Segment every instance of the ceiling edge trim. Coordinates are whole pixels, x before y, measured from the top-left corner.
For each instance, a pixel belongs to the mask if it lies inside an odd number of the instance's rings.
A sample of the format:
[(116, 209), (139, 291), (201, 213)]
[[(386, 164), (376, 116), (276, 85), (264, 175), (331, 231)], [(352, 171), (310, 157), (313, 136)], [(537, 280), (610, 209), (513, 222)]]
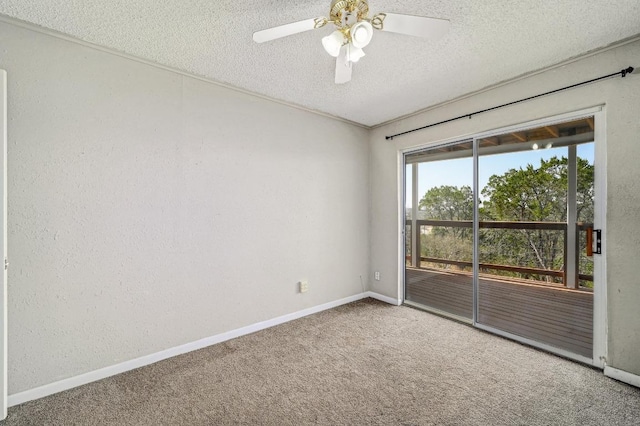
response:
[(61, 32), (44, 27), (3, 14), (0, 14), (0, 22), (13, 25), (47, 35), (99, 51), (117, 56), (177, 74), (198, 80), (220, 87), (292, 108), (348, 124), (368, 130), (373, 128), (367, 125), (327, 113), (275, 98), (264, 95), (221, 82), (196, 74), (148, 60), (137, 56), (79, 39)]
[(428, 112), (463, 100), (487, 92), (534, 76), (549, 71), (562, 67), (581, 60), (640, 40), (640, 33), (633, 36), (593, 50), (552, 65), (530, 72), (512, 78), (463, 95), (408, 114), (403, 115), (398, 117), (369, 127), (370, 131), (376, 129)]

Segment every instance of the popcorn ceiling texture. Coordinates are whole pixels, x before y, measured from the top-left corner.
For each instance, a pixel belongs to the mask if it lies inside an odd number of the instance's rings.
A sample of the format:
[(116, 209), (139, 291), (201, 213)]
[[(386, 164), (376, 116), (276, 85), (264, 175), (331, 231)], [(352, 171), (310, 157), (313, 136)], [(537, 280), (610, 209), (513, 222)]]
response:
[(260, 94), (372, 126), (550, 65), (632, 36), (639, 32), (640, 2), (636, 0), (517, 0), (506, 2), (502, 0), (432, 0), (427, 2), (375, 0), (369, 2), (372, 13), (385, 11), (451, 19), (451, 31), (442, 40), (432, 41), (387, 33), (376, 33), (372, 42), (365, 50), (367, 55), (355, 66), (352, 82), (337, 87), (333, 81), (335, 60), (325, 53), (319, 40), (333, 29), (328, 27), (259, 45), (251, 40), (254, 31), (308, 18), (328, 15), (330, 0), (269, 1), (151, 0), (0, 0), (0, 13), (68, 34), (74, 37)]

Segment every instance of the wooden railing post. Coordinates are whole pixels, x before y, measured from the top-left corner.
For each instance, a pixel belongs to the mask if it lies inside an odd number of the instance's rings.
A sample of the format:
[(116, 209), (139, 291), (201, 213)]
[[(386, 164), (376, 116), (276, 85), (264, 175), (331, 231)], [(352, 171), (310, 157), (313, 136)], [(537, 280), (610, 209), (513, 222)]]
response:
[(568, 279), (567, 279), (569, 271), (568, 270), (568, 250), (569, 244), (568, 237), (569, 239), (568, 233), (567, 224), (565, 224), (564, 233), (563, 231), (564, 238), (564, 242), (563, 265), (563, 285), (568, 288)]
[(575, 278), (576, 288), (580, 288), (580, 253), (581, 249), (580, 248), (580, 224), (576, 222), (575, 225), (575, 236), (576, 234), (575, 243)]

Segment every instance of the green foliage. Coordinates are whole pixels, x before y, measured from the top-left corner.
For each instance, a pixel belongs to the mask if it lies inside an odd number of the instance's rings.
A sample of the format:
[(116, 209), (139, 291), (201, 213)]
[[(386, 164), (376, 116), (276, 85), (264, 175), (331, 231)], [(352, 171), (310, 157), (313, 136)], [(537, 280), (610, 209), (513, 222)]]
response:
[[(473, 193), (470, 186), (463, 186), (459, 188), (452, 186), (440, 186), (432, 188), (426, 192), (419, 203), (419, 208), (428, 219), (441, 220), (473, 220)], [(461, 239), (467, 239), (471, 237), (473, 232), (470, 228), (435, 227), (431, 232), (436, 236), (440, 237), (444, 240), (452, 236)]]
[[(541, 159), (540, 166), (536, 168), (530, 164), (525, 168), (512, 169), (502, 175), (495, 175), (491, 176), (486, 187), (480, 192), (485, 200), (480, 210), (480, 217), (487, 220), (530, 221), (561, 222), (566, 221), (567, 189), (567, 157), (553, 157), (548, 160)], [(577, 207), (579, 220), (588, 221), (593, 221), (593, 167), (584, 159), (578, 158), (577, 162), (578, 180)]]
[(438, 234), (433, 232), (421, 235), (421, 241), (422, 255), (428, 257), (452, 260), (471, 262), (473, 254), (473, 244), (472, 235), (461, 237), (452, 233), (444, 233)]
[(463, 186), (459, 188), (452, 186), (440, 186), (429, 189), (419, 202), (419, 209), (424, 212), (429, 219), (448, 220), (473, 220), (473, 194), (470, 186)]
[[(480, 221), (489, 221), (567, 222), (567, 187), (568, 175), (567, 158), (554, 157), (548, 160), (542, 159), (538, 168), (530, 164), (524, 168), (512, 169), (501, 175), (492, 175), (481, 192), (483, 201), (479, 209)], [(564, 265), (564, 231), (508, 229), (480, 229), (480, 262), (555, 270), (561, 270)], [(427, 218), (441, 220), (473, 220), (473, 193), (470, 187), (439, 186), (429, 189), (420, 201), (419, 208)], [(452, 260), (471, 260), (472, 234), (470, 228), (435, 227), (421, 234), (422, 255)], [(594, 191), (593, 178), (594, 168), (585, 159), (577, 158), (578, 172), (577, 203), (578, 221), (593, 223), (593, 209)], [(580, 273), (592, 274), (593, 266), (591, 260), (582, 255), (580, 259)], [(522, 274), (499, 272), (505, 275), (528, 277)]]

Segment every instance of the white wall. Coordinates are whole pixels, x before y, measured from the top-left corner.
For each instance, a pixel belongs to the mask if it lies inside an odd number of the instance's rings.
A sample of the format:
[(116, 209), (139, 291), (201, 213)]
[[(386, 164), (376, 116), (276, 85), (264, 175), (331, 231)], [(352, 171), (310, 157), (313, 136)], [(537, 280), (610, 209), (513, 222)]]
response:
[[(395, 297), (398, 293), (398, 191), (398, 151), (407, 148), (578, 110), (602, 104), (606, 105), (607, 183), (607, 250), (606, 254), (608, 297), (608, 365), (640, 375), (640, 274), (637, 266), (640, 253), (640, 123), (640, 40), (635, 42), (582, 59), (558, 68), (525, 78), (376, 129), (371, 133), (371, 186), (372, 190), (371, 233), (371, 269), (381, 271), (381, 282), (373, 281), (371, 291)], [(393, 134), (533, 95), (621, 70), (630, 65), (637, 68), (635, 74), (590, 85), (432, 128), (388, 141), (383, 136)]]
[[(292, 312), (361, 293), (369, 271), (368, 209), (369, 205), (368, 131), (357, 127), (10, 24), (0, 23), (0, 67), (8, 70), (9, 122), (9, 313), (9, 394), (15, 393)], [(310, 281), (310, 292), (298, 294), (296, 283), (304, 278)]]

